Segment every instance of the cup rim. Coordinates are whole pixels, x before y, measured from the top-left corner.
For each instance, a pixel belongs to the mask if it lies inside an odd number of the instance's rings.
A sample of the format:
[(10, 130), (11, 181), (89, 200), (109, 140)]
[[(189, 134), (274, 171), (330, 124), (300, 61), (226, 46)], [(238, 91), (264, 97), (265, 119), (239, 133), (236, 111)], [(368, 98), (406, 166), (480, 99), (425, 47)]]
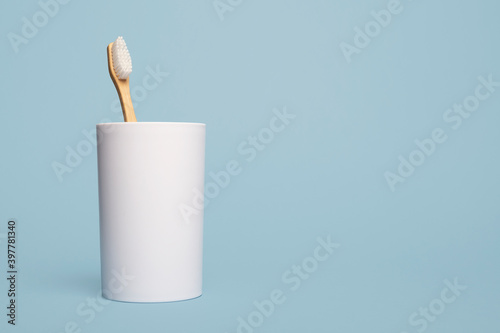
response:
[(205, 127), (206, 125), (205, 123), (191, 122), (108, 122), (104, 123), (98, 123), (97, 126), (115, 125), (120, 126), (129, 126), (150, 125), (166, 125), (173, 126), (171, 125), (194, 126), (201, 126)]

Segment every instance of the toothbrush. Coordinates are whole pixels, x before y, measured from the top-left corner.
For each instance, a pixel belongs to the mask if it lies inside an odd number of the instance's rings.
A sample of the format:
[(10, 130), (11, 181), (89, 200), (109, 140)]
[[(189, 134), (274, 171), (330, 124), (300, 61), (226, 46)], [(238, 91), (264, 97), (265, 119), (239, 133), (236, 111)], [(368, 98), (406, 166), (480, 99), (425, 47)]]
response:
[(117, 90), (122, 108), (125, 122), (137, 122), (134, 111), (130, 93), (129, 82), (129, 76), (132, 71), (132, 65), (131, 58), (123, 37), (119, 36), (114, 42), (108, 45), (107, 50), (109, 72), (112, 80)]

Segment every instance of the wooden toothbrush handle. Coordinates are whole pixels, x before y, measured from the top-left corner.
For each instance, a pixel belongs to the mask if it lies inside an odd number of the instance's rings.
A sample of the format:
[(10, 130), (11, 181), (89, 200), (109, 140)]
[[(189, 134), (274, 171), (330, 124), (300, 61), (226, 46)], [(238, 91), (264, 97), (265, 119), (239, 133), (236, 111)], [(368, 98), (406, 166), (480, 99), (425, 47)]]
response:
[(129, 80), (128, 78), (125, 80), (117, 80), (117, 89), (122, 109), (125, 122), (137, 122), (131, 98), (129, 86)]

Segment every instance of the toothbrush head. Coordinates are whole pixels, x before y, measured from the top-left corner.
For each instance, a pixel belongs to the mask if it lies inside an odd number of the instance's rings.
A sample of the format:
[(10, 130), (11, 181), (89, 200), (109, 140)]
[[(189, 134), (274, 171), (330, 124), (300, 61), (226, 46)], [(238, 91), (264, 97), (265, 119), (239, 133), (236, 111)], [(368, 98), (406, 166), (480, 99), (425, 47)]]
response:
[(132, 71), (132, 63), (130, 55), (125, 42), (122, 36), (119, 36), (112, 44), (111, 50), (113, 66), (114, 71), (118, 79), (123, 80), (127, 79)]

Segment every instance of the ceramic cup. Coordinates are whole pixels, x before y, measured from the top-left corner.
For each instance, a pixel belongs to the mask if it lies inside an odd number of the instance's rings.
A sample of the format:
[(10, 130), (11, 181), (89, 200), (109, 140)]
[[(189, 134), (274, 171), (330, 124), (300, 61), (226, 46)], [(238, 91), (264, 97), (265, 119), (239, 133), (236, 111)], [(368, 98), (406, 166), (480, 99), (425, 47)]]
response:
[(190, 299), (202, 295), (203, 200), (203, 196), (194, 200), (196, 193), (204, 193), (205, 125), (200, 123), (169, 123), (137, 122), (133, 123), (105, 123), (97, 125), (97, 138), (100, 232), (102, 295), (107, 299), (131, 302), (164, 302)]

